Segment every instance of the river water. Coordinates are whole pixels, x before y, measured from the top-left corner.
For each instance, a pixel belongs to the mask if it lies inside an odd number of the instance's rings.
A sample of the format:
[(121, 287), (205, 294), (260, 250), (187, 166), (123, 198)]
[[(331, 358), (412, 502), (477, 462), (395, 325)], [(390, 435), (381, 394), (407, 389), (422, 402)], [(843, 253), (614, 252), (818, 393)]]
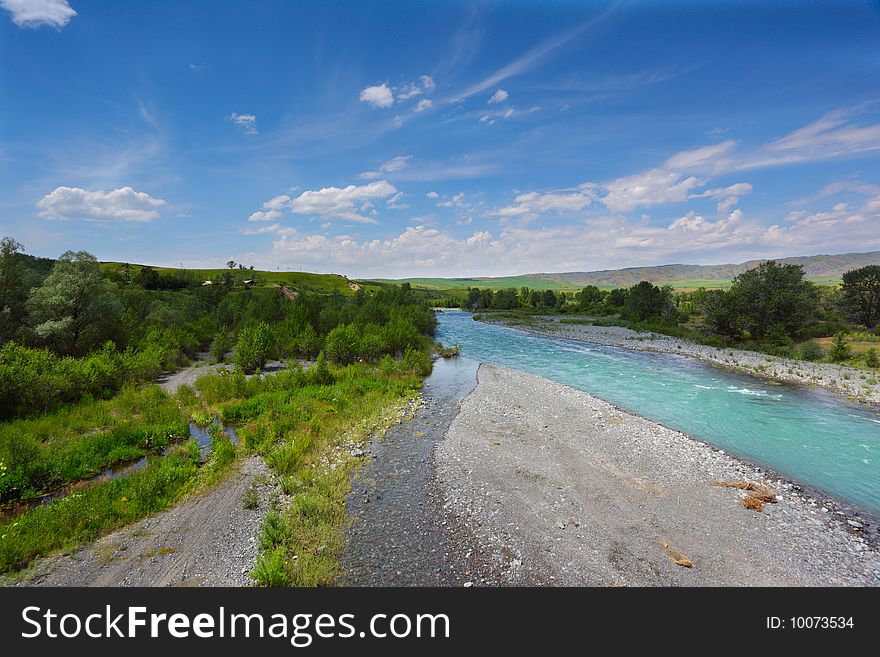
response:
[(439, 313), (437, 339), (445, 345), (461, 344), (463, 356), (536, 374), (584, 391), (629, 411), (661, 423), (830, 494), (876, 515), (880, 514), (880, 413), (850, 404), (831, 392), (807, 387), (775, 384), (756, 378), (730, 373), (686, 357), (635, 351), (537, 335), (472, 320), (470, 312), (446, 311)]

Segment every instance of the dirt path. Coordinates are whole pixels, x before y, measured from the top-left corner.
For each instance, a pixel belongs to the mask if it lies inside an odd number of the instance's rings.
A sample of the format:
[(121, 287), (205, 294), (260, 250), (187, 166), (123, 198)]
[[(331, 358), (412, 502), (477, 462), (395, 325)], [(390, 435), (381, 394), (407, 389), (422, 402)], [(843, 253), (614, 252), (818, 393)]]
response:
[[(169, 510), (142, 520), (66, 555), (43, 559), (32, 568), (28, 577), (22, 584), (37, 586), (246, 586), (252, 583), (248, 574), (256, 562), (258, 532), (274, 485), (264, 462), (259, 457), (251, 457), (236, 464), (228, 475), (213, 487), (196, 494)], [(256, 483), (260, 507), (245, 510), (242, 497), (252, 483)]]
[[(825, 585), (880, 585), (880, 557), (867, 527), (838, 513), (832, 504), (810, 498), (791, 485), (692, 438), (616, 408), (589, 395), (543, 378), (494, 366), (481, 365), (477, 388), (469, 395), (436, 452), (438, 476), (448, 505), (481, 541), (506, 549), (510, 585), (537, 581), (561, 585), (738, 586)], [(711, 482), (744, 480), (767, 484), (781, 499), (758, 512), (741, 506), (745, 491), (707, 485)], [(676, 564), (685, 557), (693, 567)]]

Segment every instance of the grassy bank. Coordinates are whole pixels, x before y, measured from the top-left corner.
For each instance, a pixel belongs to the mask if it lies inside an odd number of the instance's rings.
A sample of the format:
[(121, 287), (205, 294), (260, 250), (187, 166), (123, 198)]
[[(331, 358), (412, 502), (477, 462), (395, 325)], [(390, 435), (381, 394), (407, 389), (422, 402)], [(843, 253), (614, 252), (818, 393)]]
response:
[(223, 437), (214, 438), (212, 453), (207, 465), (199, 468), (199, 451), (195, 441), (189, 441), (166, 456), (153, 458), (144, 469), (121, 478), (93, 485), (49, 505), (37, 507), (10, 521), (0, 524), (0, 573), (8, 574), (25, 567), (35, 558), (84, 544), (146, 516), (163, 510), (202, 484), (214, 482), (235, 459), (235, 447)]
[(277, 474), (284, 497), (265, 518), (260, 537), (261, 554), (253, 576), (259, 586), (310, 586), (330, 584), (337, 576), (343, 541), (342, 527), (346, 517), (345, 501), (350, 489), (350, 475), (360, 461), (349, 453), (366, 438), (398, 417), (397, 409), (418, 394), (423, 376), (430, 372), (430, 361), (422, 352), (410, 351), (398, 360), (387, 357), (375, 364), (357, 363), (341, 367), (318, 364), (304, 372), (297, 367), (261, 379), (221, 373), (200, 378), (196, 384), (206, 411), (236, 425), (244, 448), (260, 454)]

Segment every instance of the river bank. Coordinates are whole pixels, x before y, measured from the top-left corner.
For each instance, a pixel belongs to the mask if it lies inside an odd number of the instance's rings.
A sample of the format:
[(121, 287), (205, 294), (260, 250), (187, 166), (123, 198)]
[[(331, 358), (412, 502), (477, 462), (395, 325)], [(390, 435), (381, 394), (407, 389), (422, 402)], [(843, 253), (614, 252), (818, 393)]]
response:
[(495, 317), (491, 312), (480, 315), (480, 320), (540, 335), (627, 349), (684, 356), (734, 371), (774, 381), (821, 387), (838, 393), (850, 400), (874, 407), (880, 406), (880, 382), (869, 372), (846, 366), (784, 358), (761, 353), (729, 348), (722, 349), (652, 332), (639, 332), (624, 327), (561, 323), (561, 319), (573, 319), (559, 316), (533, 316), (527, 325), (508, 318)]
[[(537, 376), (486, 364), (480, 366), (478, 387), (466, 397), (444, 440), (435, 449), (435, 464), (446, 511), (455, 516), (505, 564), (505, 584), (538, 583), (561, 585), (688, 585), (751, 586), (880, 585), (880, 555), (863, 523), (835, 513), (833, 507), (800, 492), (797, 487), (686, 435), (621, 410), (587, 394)], [(770, 488), (779, 498), (759, 512), (743, 507), (739, 501), (749, 493), (709, 483), (750, 481)]]

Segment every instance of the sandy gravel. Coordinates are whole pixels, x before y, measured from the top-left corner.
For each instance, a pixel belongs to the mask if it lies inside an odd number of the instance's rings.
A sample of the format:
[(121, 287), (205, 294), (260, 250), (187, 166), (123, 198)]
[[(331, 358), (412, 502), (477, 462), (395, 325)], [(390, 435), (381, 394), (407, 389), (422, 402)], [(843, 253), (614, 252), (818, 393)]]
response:
[[(534, 316), (535, 324), (527, 325), (512, 324), (504, 319), (496, 322), (529, 332), (544, 335), (636, 350), (682, 355), (740, 372), (773, 380), (819, 386), (838, 392), (846, 397), (866, 404), (880, 406), (880, 386), (877, 375), (872, 376), (870, 372), (849, 367), (825, 363), (815, 363), (730, 348), (720, 349), (657, 333), (639, 332), (623, 327), (604, 327), (585, 324), (564, 324), (559, 316)], [(495, 322), (492, 313), (481, 315), (482, 320)]]
[[(275, 485), (264, 462), (259, 457), (251, 457), (237, 463), (231, 472), (213, 487), (192, 496), (171, 509), (140, 521), (65, 555), (46, 558), (34, 564), (22, 584), (37, 586), (246, 586), (253, 583), (248, 574), (256, 563), (258, 533)], [(261, 505), (256, 509), (245, 509), (242, 496), (253, 482), (256, 486)]]
[[(796, 487), (683, 434), (622, 411), (587, 394), (539, 377), (485, 364), (480, 367), (477, 387), (462, 403), (461, 410), (435, 452), (435, 464), (447, 512), (455, 515), (506, 563), (506, 584), (537, 583), (564, 585), (750, 585), (880, 585), (880, 555), (872, 543), (873, 529), (846, 517), (830, 503), (809, 498)], [(769, 485), (781, 499), (758, 512), (742, 507), (743, 491), (707, 485), (718, 480), (747, 480)], [(690, 569), (672, 562), (683, 555), (694, 564)]]

